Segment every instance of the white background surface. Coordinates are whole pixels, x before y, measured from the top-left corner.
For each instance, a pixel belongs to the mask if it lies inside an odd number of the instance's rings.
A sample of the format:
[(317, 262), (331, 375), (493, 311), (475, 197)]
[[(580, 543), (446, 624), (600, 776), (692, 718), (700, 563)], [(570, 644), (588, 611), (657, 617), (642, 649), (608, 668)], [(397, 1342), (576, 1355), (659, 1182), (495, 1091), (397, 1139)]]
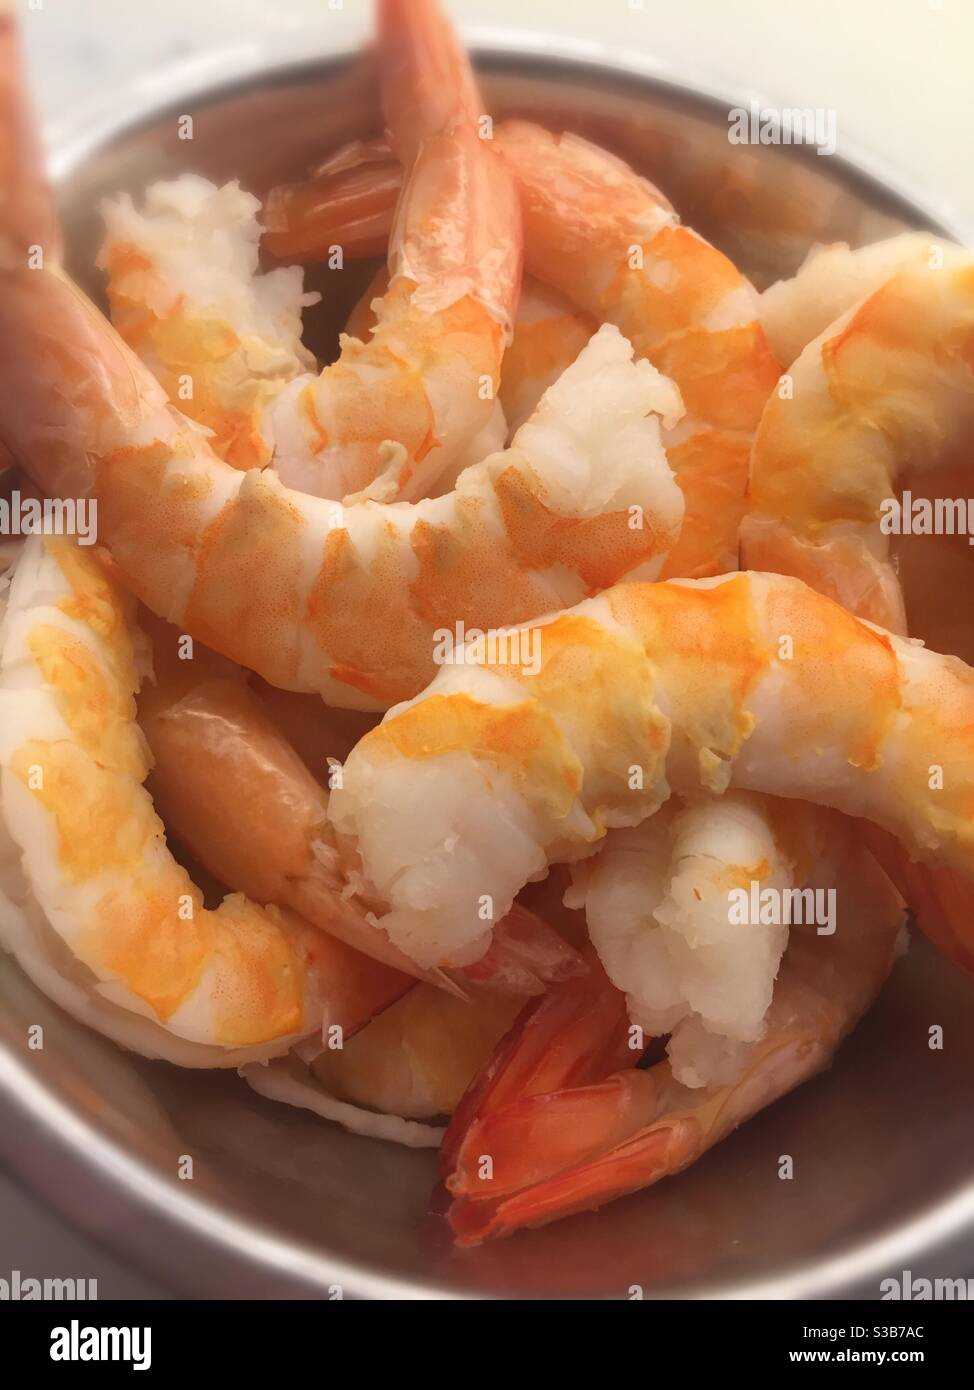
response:
[[(737, 97), (755, 96), (771, 104), (835, 109), (839, 154), (863, 152), (948, 223), (974, 239), (974, 178), (971, 174), (974, 119), (974, 0), (643, 0), (453, 0), (446, 7), (472, 37), (489, 29), (553, 34), (595, 48), (637, 51), (652, 58), (668, 73)], [(165, 100), (159, 69), (179, 61), (189, 77), (216, 73), (227, 60), (258, 66), (307, 43), (309, 51), (344, 42), (368, 29), (372, 8), (365, 0), (173, 0), (32, 0), (22, 0), (32, 77), (48, 136), (54, 145), (100, 109), (124, 110), (134, 94)], [(64, 1228), (12, 1185), (0, 1180), (0, 1275), (17, 1266), (26, 1273), (99, 1277), (101, 1296), (152, 1296), (152, 1286)]]
[[(974, 237), (974, 136), (974, 0), (446, 0), (446, 8), (471, 35), (489, 28), (552, 34), (584, 44), (641, 52), (679, 76), (716, 89), (778, 105), (834, 109), (840, 151), (868, 153), (945, 221)], [(302, 43), (318, 49), (368, 30), (372, 0), (63, 0), (20, 0), (28, 31), (33, 73), (44, 116), (52, 135), (58, 136), (94, 104), (125, 104), (128, 83), (157, 91), (159, 67), (178, 59), (201, 74), (227, 57), (259, 64)]]

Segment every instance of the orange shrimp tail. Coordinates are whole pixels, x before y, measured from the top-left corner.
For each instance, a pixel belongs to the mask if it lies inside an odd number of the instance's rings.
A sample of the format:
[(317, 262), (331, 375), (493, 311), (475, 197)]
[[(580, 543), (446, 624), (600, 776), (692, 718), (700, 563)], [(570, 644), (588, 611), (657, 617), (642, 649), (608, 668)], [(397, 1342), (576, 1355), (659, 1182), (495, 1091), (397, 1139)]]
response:
[(378, 11), (378, 49), (384, 113), (391, 144), (403, 166), (411, 166), (424, 140), (461, 124), (475, 125), (483, 109), (469, 60), (454, 31), (434, 0), (380, 0)]
[[(582, 1211), (593, 1210), (614, 1199), (642, 1189), (690, 1165), (700, 1153), (699, 1130), (692, 1118), (684, 1115), (653, 1125), (599, 1157), (564, 1170), (509, 1197), (489, 1198), (460, 1197), (454, 1201), (447, 1215), (458, 1245), (464, 1247), (508, 1235), (521, 1228), (538, 1226)], [(589, 1105), (602, 1114), (617, 1101), (609, 1082), (606, 1086), (555, 1096), (536, 1097), (535, 1101), (547, 1103), (551, 1126), (545, 1125), (545, 1132), (556, 1136), (556, 1124), (566, 1130), (590, 1121)], [(531, 1133), (530, 1143), (537, 1143), (536, 1131)], [(561, 1154), (566, 1154), (571, 1146), (565, 1145)]]
[(367, 141), (354, 140), (340, 149), (305, 181), (273, 187), (264, 202), (262, 248), (273, 257), (309, 264), (325, 259), (334, 245), (341, 245), (344, 256), (350, 259), (386, 255), (393, 216), (402, 186), (402, 169), (385, 140)]
[(31, 250), (42, 253), (45, 260), (58, 261), (62, 254), (62, 238), (51, 191), (44, 173), (44, 163), (33, 111), (27, 90), (16, 23), (13, 14), (0, 12), (0, 246), (6, 243), (4, 254), (20, 260)]
[(652, 1072), (630, 1071), (590, 1085), (570, 1087), (528, 1095), (477, 1119), (469, 1128), (460, 1147), (455, 1168), (446, 1185), (454, 1196), (482, 1200), (509, 1196), (602, 1156), (633, 1136), (646, 1122), (646, 1095), (656, 1096)]
[(589, 973), (581, 954), (539, 915), (516, 903), (495, 928), (490, 947), (480, 960), (455, 972), (461, 984), (482, 984), (509, 994), (542, 995), (548, 987)]
[(486, 1117), (524, 1097), (602, 1079), (627, 1065), (635, 1065), (641, 1054), (629, 1048), (629, 1029), (624, 997), (608, 980), (593, 950), (583, 953), (588, 969), (585, 974), (551, 989), (549, 993), (526, 1005), (456, 1107), (440, 1148), (440, 1172), (448, 1178), (456, 1168), (468, 1129)]
[(904, 847), (888, 833), (871, 824), (864, 823), (863, 838), (881, 866), (911, 908), (922, 931), (945, 957), (965, 972), (974, 974), (974, 883), (954, 871), (912, 861)]
[[(16, 22), (12, 13), (0, 12), (0, 258), (13, 264), (23, 264), (28, 256), (41, 257), (54, 263), (62, 256), (62, 237), (51, 191), (44, 173), (43, 156), (27, 91)], [(15, 465), (17, 458), (6, 445), (0, 442), (0, 473)]]

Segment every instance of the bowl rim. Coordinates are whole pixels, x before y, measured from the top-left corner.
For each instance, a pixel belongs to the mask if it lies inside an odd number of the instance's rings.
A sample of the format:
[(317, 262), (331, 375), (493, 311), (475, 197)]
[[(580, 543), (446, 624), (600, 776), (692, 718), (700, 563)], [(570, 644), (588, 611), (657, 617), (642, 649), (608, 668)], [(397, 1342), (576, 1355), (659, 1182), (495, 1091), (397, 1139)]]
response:
[[(158, 1172), (95, 1128), (45, 1087), (10, 1048), (0, 1045), (0, 1151), (16, 1175), (72, 1221), (163, 1281), (184, 1290), (186, 1268), (204, 1271), (204, 1281), (224, 1295), (268, 1297), (325, 1297), (338, 1284), (346, 1296), (374, 1299), (427, 1300), (496, 1297), (474, 1289), (396, 1276), (338, 1257), (332, 1259), (298, 1240), (282, 1237), (228, 1212)], [(65, 119), (44, 126), (50, 177), (58, 186), (98, 151), (195, 100), (212, 102), (256, 86), (300, 81), (313, 73), (343, 67), (360, 46), (332, 34), (326, 45), (305, 34), (297, 57), (262, 63), (249, 49), (227, 48), (192, 66), (180, 61), (153, 70), (151, 85), (140, 78), (69, 114), (75, 131), (68, 135)], [(939, 1255), (974, 1238), (974, 1175), (962, 1189), (899, 1226), (850, 1251), (811, 1260), (770, 1277), (746, 1280), (732, 1286), (696, 1285), (649, 1291), (652, 1299), (805, 1300), (841, 1296), (878, 1297), (879, 1279), (890, 1270), (905, 1269), (935, 1252)], [(532, 29), (461, 25), (461, 31), (479, 63), (566, 70), (611, 81), (622, 77), (699, 106), (726, 111), (764, 96), (698, 80), (655, 58), (605, 44)], [(899, 171), (861, 145), (842, 138), (841, 152), (828, 157), (846, 178), (964, 244), (974, 240), (974, 229), (965, 228), (949, 207), (928, 196)], [(813, 149), (792, 146), (791, 157), (818, 159)], [(97, 1225), (79, 1206), (82, 1201), (98, 1209)]]

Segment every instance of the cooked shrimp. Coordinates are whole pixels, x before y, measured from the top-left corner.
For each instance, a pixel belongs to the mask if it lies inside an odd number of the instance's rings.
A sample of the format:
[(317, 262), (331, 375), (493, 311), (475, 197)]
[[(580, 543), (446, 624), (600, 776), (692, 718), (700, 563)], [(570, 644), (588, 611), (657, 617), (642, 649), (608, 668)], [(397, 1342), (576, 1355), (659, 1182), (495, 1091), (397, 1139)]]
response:
[[(907, 504), (903, 489), (932, 505), (966, 487), (970, 472), (967, 439), (974, 414), (974, 388), (969, 345), (974, 327), (974, 261), (967, 251), (919, 233), (854, 251), (839, 246), (818, 252), (794, 279), (766, 292), (773, 332), (780, 335), (790, 319), (792, 338), (785, 351), (802, 348), (790, 369), (794, 399), (772, 397), (764, 413), (752, 456), (749, 511), (742, 525), (742, 549), (746, 564), (797, 575), (858, 614), (899, 632), (909, 629), (943, 650), (974, 658), (974, 632), (943, 599), (950, 590), (966, 591), (973, 575), (968, 535), (931, 533), (892, 549), (897, 507)], [(925, 932), (956, 962), (971, 969), (970, 920), (974, 890), (966, 879), (949, 870), (912, 862), (901, 847), (886, 843), (882, 862), (908, 897)], [(848, 312), (814, 336), (834, 310)]]
[(686, 515), (680, 541), (668, 558), (663, 577), (712, 575), (737, 566), (736, 528), (743, 512), (750, 444), (761, 410), (780, 374), (758, 321), (756, 293), (722, 254), (684, 226), (661, 193), (614, 156), (570, 134), (558, 136), (524, 122), (507, 122), (499, 128), (495, 143), (516, 181), (524, 218), (526, 268), (603, 322), (614, 322), (632, 341), (634, 348), (678, 384), (688, 414), (666, 438), (667, 453), (686, 499)]
[[(406, 992), (415, 978), (428, 978), (428, 973), (393, 946), (374, 920), (385, 904), (356, 892), (355, 866), (342, 863), (327, 818), (327, 797), (258, 697), (245, 685), (243, 673), (220, 657), (197, 648), (191, 660), (179, 658), (180, 634), (162, 624), (153, 623), (153, 678), (144, 683), (139, 702), (139, 722), (154, 759), (149, 788), (166, 827), (222, 885), (256, 902), (287, 909), (390, 969), (375, 972), (372, 1014)], [(475, 982), (514, 994), (532, 994), (581, 968), (577, 954), (537, 916), (517, 906), (499, 926), (487, 954), (458, 975), (462, 987)], [(318, 706), (322, 740), (330, 722), (329, 712)], [(449, 987), (451, 982), (439, 975), (433, 983)]]
[(479, 1071), (524, 1005), (524, 1000), (494, 992), (479, 992), (474, 999), (459, 999), (427, 985), (420, 985), (339, 1049), (322, 1049), (309, 1065), (316, 1080), (327, 1092), (344, 1102), (409, 1119), (432, 1119), (452, 1113), (475, 1074)]
[(520, 1098), (599, 1080), (617, 1070), (636, 1065), (645, 1049), (633, 1046), (624, 995), (610, 983), (591, 947), (586, 949), (590, 970), (584, 975), (555, 986), (544, 995), (526, 1004), (456, 1103), (440, 1149), (440, 1172), (445, 1178), (453, 1172), (461, 1144), (471, 1124), (501, 1110)]
[(769, 400), (756, 437), (751, 464), (749, 511), (742, 525), (742, 546), (746, 565), (796, 574), (856, 613), (899, 633), (907, 630), (903, 596), (890, 557), (890, 537), (899, 487), (910, 469), (921, 475), (955, 462), (967, 463), (968, 438), (974, 417), (974, 385), (970, 345), (974, 328), (974, 257), (958, 248), (940, 246), (933, 262), (906, 253), (907, 265), (807, 345), (789, 369), (793, 392)]
[(679, 532), (683, 501), (663, 454), (655, 410), (673, 424), (681, 408), (675, 387), (645, 362), (635, 363), (619, 331), (605, 325), (543, 400), (510, 449), (466, 470), (454, 493), (410, 505), (364, 502), (347, 508), (285, 489), (270, 470), (237, 471), (217, 458), (200, 429), (169, 404), (155, 379), (98, 312), (57, 268), (30, 270), (7, 264), (0, 268), (0, 433), (47, 495), (98, 497), (99, 533), (128, 585), (150, 609), (279, 687), (317, 693), (334, 705), (379, 710), (422, 689), (434, 672), (436, 652), (458, 624), (496, 630), (593, 593), (627, 574), (653, 577)]
[[(599, 590), (626, 575), (654, 576), (679, 533), (683, 501), (664, 457), (654, 410), (673, 425), (682, 407), (675, 387), (646, 363), (632, 364), (629, 344), (606, 325), (544, 398), (509, 450), (467, 470), (452, 494), (409, 505), (362, 502), (345, 508), (284, 488), (270, 469), (235, 470), (217, 457), (199, 426), (178, 411), (143, 364), (51, 258), (33, 270), (14, 253), (0, 263), (0, 439), (18, 456), (42, 491), (56, 497), (97, 496), (100, 534), (125, 582), (150, 609), (280, 688), (319, 694), (334, 706), (379, 710), (424, 688), (460, 625), (493, 632)], [(0, 229), (16, 245), (18, 222)]]
[(390, 280), (369, 342), (344, 338), (340, 359), (319, 374), (300, 340), (300, 309), (309, 302), (298, 267), (258, 274), (259, 202), (232, 183), (220, 188), (192, 175), (150, 189), (142, 212), (125, 196), (106, 209), (107, 239), (102, 254), (115, 322), (187, 415), (211, 429), (215, 452), (240, 469), (272, 465), (287, 486), (335, 500), (358, 492), (382, 473), (388, 500), (422, 498), (491, 416), (519, 289), (521, 264), (519, 211), (510, 176), (478, 129), (483, 107), (467, 57), (431, 0), (381, 0), (378, 49), (386, 121), (394, 150), (406, 174), (389, 244)]
[[(508, 433), (512, 434), (533, 415), (544, 393), (575, 360), (598, 326), (591, 316), (573, 307), (564, 296), (530, 276), (524, 280), (511, 342), (503, 357), (499, 401), (486, 431), (471, 441), (465, 467), (502, 447)], [(387, 283), (386, 272), (378, 271), (346, 323), (346, 332), (364, 340), (372, 332), (376, 322), (375, 306)], [(440, 478), (436, 492), (444, 490), (444, 478)], [(463, 468), (458, 464), (453, 480)]]
[[(506, 122), (497, 129), (494, 143), (515, 177), (523, 213), (525, 262), (529, 272), (599, 322), (615, 323), (644, 355), (679, 385), (688, 415), (665, 436), (668, 455), (687, 503), (680, 541), (667, 560), (663, 577), (704, 576), (737, 567), (737, 529), (743, 513), (751, 439), (779, 371), (757, 316), (757, 294), (724, 255), (684, 226), (662, 194), (615, 156), (571, 134), (556, 136), (527, 122)], [(338, 181), (328, 221), (333, 234), (355, 244), (356, 223), (367, 214), (373, 233), (389, 190), (390, 172), (374, 143), (356, 173), (361, 215), (347, 187)], [(313, 240), (315, 207), (320, 217), (328, 204), (330, 173), (312, 178), (304, 195), (292, 208), (291, 231), (307, 250)], [(344, 172), (355, 159), (356, 150), (349, 147), (335, 161)], [(342, 218), (349, 232), (334, 230)]]
[(500, 395), (509, 430), (513, 433), (532, 416), (545, 392), (561, 375), (576, 358), (597, 327), (597, 321), (584, 311), (576, 309), (565, 296), (533, 277), (526, 277), (512, 339), (503, 361)]
[[(502, 401), (504, 386), (502, 377), (501, 390), (484, 425), (453, 458), (450, 464), (428, 489), (428, 497), (439, 497), (454, 490), (459, 476), (465, 469), (504, 449), (508, 439), (508, 428)], [(352, 310), (345, 328), (346, 335), (367, 341), (377, 325), (377, 312), (388, 284), (388, 272), (383, 268), (377, 272)], [(364, 490), (360, 497), (382, 500), (389, 487), (381, 477), (376, 484)], [(511, 347), (505, 355), (505, 364), (519, 333), (516, 325)], [(579, 352), (588, 340), (588, 334), (579, 345)]]
[(313, 264), (326, 258), (330, 246), (340, 244), (345, 257), (368, 257), (386, 255), (395, 212), (402, 190), (403, 170), (386, 139), (352, 140), (316, 167), (305, 180), (272, 188), (263, 202), (263, 250), (276, 258)]
[[(672, 801), (636, 828), (612, 830), (597, 858), (576, 865), (571, 904), (584, 907), (591, 939), (613, 983), (625, 992), (629, 1017), (649, 1038), (670, 1035), (667, 1050), (675, 1080), (689, 1088), (735, 1079), (748, 1045), (761, 1038), (781, 957), (787, 944), (793, 909), (810, 865), (821, 860), (829, 840), (838, 841), (835, 822), (817, 807), (738, 792)], [(779, 910), (761, 914), (760, 903), (780, 903)]]
[[(674, 792), (685, 795), (736, 788), (813, 802), (873, 821), (896, 836), (914, 857), (974, 876), (973, 751), (974, 673), (960, 663), (866, 624), (793, 578), (747, 573), (713, 580), (621, 585), (516, 635), (505, 658), (444, 668), (422, 696), (397, 708), (352, 751), (328, 811), (338, 831), (353, 838), (365, 877), (391, 909), (379, 920), (395, 944), (422, 963), (443, 964), (483, 949), (485, 901), (499, 921), (524, 883), (543, 874), (547, 864), (579, 859), (594, 851), (611, 827), (639, 825)], [(538, 661), (529, 675), (515, 657), (530, 643)], [(422, 819), (408, 814), (416, 803), (428, 808)]]
[(794, 929), (777, 982), (764, 1035), (745, 1050), (733, 1079), (701, 1089), (689, 1089), (676, 1081), (671, 1063), (663, 1061), (646, 1070), (628, 1069), (589, 1085), (526, 1095), (473, 1121), (462, 1138), (448, 1185), (455, 1198), (448, 1217), (461, 1246), (600, 1206), (682, 1170), (747, 1119), (827, 1066), (841, 1041), (875, 999), (891, 967), (903, 921), (902, 903), (886, 877), (853, 835), (847, 841), (835, 883), (841, 921), (834, 935), (821, 937)]
[(428, 1122), (405, 1119), (397, 1115), (371, 1110), (340, 1100), (321, 1086), (301, 1059), (293, 1051), (289, 1056), (270, 1063), (253, 1063), (240, 1068), (240, 1074), (258, 1094), (273, 1101), (309, 1111), (324, 1119), (337, 1123), (350, 1132), (415, 1148), (436, 1148), (442, 1139), (443, 1129)]
[(353, 1029), (365, 1021), (359, 1008), (378, 978), (376, 966), (286, 911), (261, 908), (238, 893), (226, 898), (214, 912), (166, 846), (164, 830), (143, 784), (150, 762), (134, 713), (139, 643), (130, 608), (90, 552), (66, 541), (29, 539), (16, 566), (0, 639), (0, 756), (4, 831), (17, 849), (23, 881), (22, 904), (10, 910), (6, 934), (28, 971), (44, 985), (53, 976), (56, 998), (126, 1045), (188, 1065), (228, 1066), (285, 1053), (293, 1042), (331, 1021)]
[(843, 243), (814, 246), (795, 275), (770, 285), (759, 297), (760, 318), (775, 357), (786, 367), (796, 359), (802, 350), (852, 307), (879, 288), (896, 273), (912, 265), (933, 267), (950, 248), (949, 244), (926, 233), (907, 233), (854, 249)]
[(45, 177), (43, 155), (35, 121), (27, 98), (20, 44), (14, 14), (6, 3), (0, 3), (0, 233), (5, 239), (4, 252), (18, 256), (23, 252), (42, 250), (53, 259), (60, 259), (63, 250), (61, 231), (50, 189)]

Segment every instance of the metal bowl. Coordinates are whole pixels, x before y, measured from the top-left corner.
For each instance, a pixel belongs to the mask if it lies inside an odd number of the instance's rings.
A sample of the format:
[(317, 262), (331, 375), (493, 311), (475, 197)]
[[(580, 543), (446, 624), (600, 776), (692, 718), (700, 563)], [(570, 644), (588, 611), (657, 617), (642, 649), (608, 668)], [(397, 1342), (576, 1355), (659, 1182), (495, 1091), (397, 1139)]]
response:
[[(902, 1272), (951, 1278), (974, 1272), (974, 1076), (974, 1012), (970, 986), (916, 941), (879, 1001), (828, 1073), (762, 1114), (684, 1175), (594, 1213), (474, 1251), (454, 1251), (437, 1206), (433, 1155), (354, 1137), (311, 1116), (261, 1100), (234, 1075), (187, 1072), (127, 1055), (80, 1027), (38, 993), (9, 959), (0, 964), (0, 1146), (20, 1174), (69, 1217), (184, 1293), (236, 1296), (383, 1296), (629, 1297), (635, 1285), (648, 1297), (879, 1297), (879, 1280)], [(727, 102), (667, 81), (621, 58), (599, 63), (558, 56), (558, 44), (502, 41), (477, 52), (491, 109), (573, 128), (615, 149), (665, 189), (685, 219), (727, 251), (759, 286), (795, 269), (814, 240), (869, 241), (907, 227), (936, 225), (912, 199), (845, 162), (801, 148), (732, 146), (727, 139)], [(375, 109), (343, 55), (259, 74), (204, 92), (168, 85), (177, 96), (166, 110), (130, 110), (126, 124), (95, 124), (53, 152), (75, 274), (93, 289), (100, 197), (190, 168), (218, 179), (236, 177), (259, 194), (271, 181), (297, 174), (342, 139), (370, 131)], [(363, 282), (351, 268), (326, 285), (333, 321)], [(193, 142), (179, 140), (177, 116), (189, 110), (195, 119)], [(44, 1051), (27, 1050), (28, 1027), (43, 1024)], [(194, 1180), (176, 1178), (182, 1155), (194, 1156)], [(944, 1028), (944, 1050), (929, 1050), (928, 1027)], [(777, 1177), (783, 1153), (794, 1158), (794, 1179)], [(325, 315), (314, 331), (321, 339), (335, 328)]]

